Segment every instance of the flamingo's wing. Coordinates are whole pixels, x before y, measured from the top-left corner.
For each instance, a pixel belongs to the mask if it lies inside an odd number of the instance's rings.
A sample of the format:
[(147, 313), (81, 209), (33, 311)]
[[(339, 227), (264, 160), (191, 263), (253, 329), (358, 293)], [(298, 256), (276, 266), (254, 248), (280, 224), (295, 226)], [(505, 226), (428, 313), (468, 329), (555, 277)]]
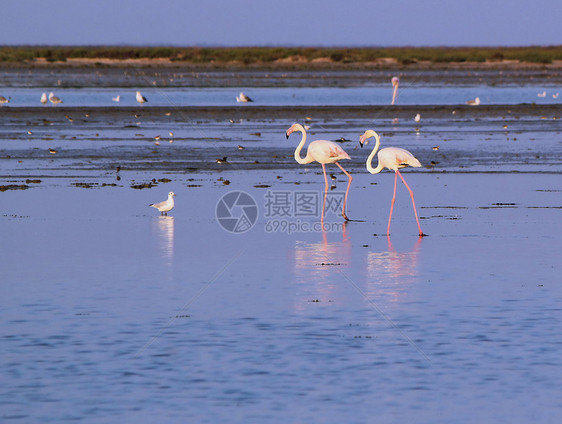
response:
[(329, 156), (332, 158), (338, 158), (338, 160), (345, 159), (350, 159), (349, 155), (337, 144), (332, 142), (330, 142), (329, 147)]
[(402, 149), (396, 147), (396, 160), (399, 167), (402, 168), (407, 166), (418, 167), (422, 166), (418, 159), (413, 156), (409, 151)]

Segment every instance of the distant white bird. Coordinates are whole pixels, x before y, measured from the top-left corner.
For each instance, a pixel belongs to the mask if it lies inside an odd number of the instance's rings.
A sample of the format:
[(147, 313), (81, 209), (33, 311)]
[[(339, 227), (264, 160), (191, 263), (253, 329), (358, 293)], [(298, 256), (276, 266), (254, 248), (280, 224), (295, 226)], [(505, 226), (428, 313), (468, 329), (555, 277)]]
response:
[(2, 96), (0, 96), (0, 104), (4, 104), (9, 103), (9, 99), (6, 98)]
[(59, 104), (64, 102), (59, 98), (55, 96), (53, 92), (50, 92), (48, 97), (52, 104)]
[(480, 105), (480, 98), (478, 97), (477, 96), (474, 100), (470, 100), (465, 103), (468, 105), (475, 106)]
[(421, 116), (418, 112), (418, 115), (417, 113), (414, 119), (415, 122), (420, 122), (421, 118)]
[(120, 100), (120, 95), (117, 96), (112, 98), (112, 101), (117, 102), (121, 101)]
[(149, 101), (142, 95), (140, 91), (136, 91), (136, 100), (139, 104), (143, 104), (144, 103)]
[(176, 196), (174, 192), (170, 192), (169, 191), (167, 200), (154, 204), (150, 204), (149, 206), (157, 209), (160, 211), (161, 215), (167, 215), (167, 211), (168, 212), (174, 208), (174, 201), (173, 197)]
[(44, 91), (41, 96), (41, 99), (40, 100), (42, 104), (46, 104), (48, 102), (48, 98), (46, 93)]
[(546, 97), (546, 91), (541, 92), (543, 93), (538, 93), (537, 96), (540, 97)]
[(557, 99), (559, 97), (559, 93), (558, 92), (554, 94), (552, 94), (552, 97), (553, 99)]
[(240, 96), (236, 96), (237, 103), (238, 102), (253, 102), (253, 101), (250, 97), (246, 95), (242, 92), (238, 95)]
[(393, 76), (395, 77), (392, 77), (391, 82), (393, 86), (393, 92), (391, 105), (394, 105), (395, 103), (397, 92), (400, 80), (399, 79), (397, 76)]

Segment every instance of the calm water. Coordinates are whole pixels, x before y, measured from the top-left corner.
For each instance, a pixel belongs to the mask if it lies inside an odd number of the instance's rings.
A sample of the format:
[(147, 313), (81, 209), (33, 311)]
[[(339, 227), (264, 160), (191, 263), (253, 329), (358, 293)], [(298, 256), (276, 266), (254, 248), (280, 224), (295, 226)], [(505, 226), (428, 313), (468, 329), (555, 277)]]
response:
[[(347, 215), (356, 220), (344, 226), (339, 215), (327, 213), (328, 231), (309, 231), (319, 217), (287, 215), (292, 231), (271, 231), (266, 193), (319, 193), (324, 183), (319, 165), (295, 166), (291, 153), (298, 140), (285, 141), (284, 130), (300, 116), (263, 116), (263, 110), (251, 119), (230, 119), (231, 111), (194, 117), (175, 112), (169, 117), (158, 110), (136, 116), (116, 108), (87, 116), (81, 107), (66, 112), (74, 119), (25, 111), (25, 105), (37, 105), (41, 89), (5, 87), (0, 94), (13, 96), (10, 110), (22, 105), (21, 112), (0, 114), (0, 185), (27, 184), (29, 189), (0, 191), (0, 264), (0, 409), (2, 422), (189, 422), (470, 423), (493, 422), (559, 422), (561, 415), (562, 298), (560, 248), (562, 244), (560, 130), (557, 117), (526, 114), (484, 117), (463, 109), (456, 115), (424, 109), (419, 125), (409, 115), (393, 123), (393, 109), (368, 118), (353, 116), (310, 120), (311, 132), (324, 138), (356, 137), (343, 145), (354, 159), (342, 164), (354, 174)], [(430, 236), (419, 239), (408, 191), (399, 185), (390, 238), (385, 235), (394, 176), (388, 171), (372, 176), (363, 170), (368, 149), (357, 149), (357, 135), (371, 125), (382, 132), (385, 144), (409, 148), (426, 167), (402, 172), (415, 194), (422, 230)], [(392, 92), (383, 85), (345, 88), (243, 88), (262, 105), (356, 105), (387, 104)], [(403, 85), (400, 104), (455, 104), (480, 95), (482, 102), (507, 104), (553, 102), (552, 97), (538, 98), (539, 86), (416, 88)], [(240, 89), (213, 87), (190, 89), (143, 89), (152, 105), (231, 105)], [(259, 213), (254, 227), (242, 234), (227, 233), (216, 220), (216, 204), (224, 194), (244, 190), (255, 200)], [(67, 106), (115, 106), (110, 100), (120, 89), (57, 89)], [(175, 209), (166, 218), (147, 204), (163, 200), (169, 191), (177, 193)], [(327, 168), (336, 175), (335, 195), (345, 189), (345, 178), (334, 165)], [(134, 93), (123, 90), (121, 105), (134, 105)], [(134, 190), (133, 185), (160, 179), (152, 189)], [(228, 155), (230, 164), (219, 166), (214, 158)], [(167, 131), (174, 131), (173, 144), (167, 143)], [(156, 135), (163, 135), (160, 147), (153, 144)], [(243, 111), (256, 105), (239, 105)]]
[[(185, 177), (175, 176), (173, 182), (157, 189), (140, 191), (124, 188), (84, 189), (54, 186), (2, 193), (1, 248), (2, 417), (5, 422), (57, 422), (83, 419), (92, 422), (146, 422), (178, 420), (248, 422), (370, 422), (416, 421), (421, 422), (552, 422), (562, 411), (559, 389), (562, 318), (559, 255), (561, 228), (559, 185), (549, 175), (477, 174), (440, 175), (405, 173), (416, 194), (422, 227), (430, 236), (418, 241), (408, 193), (399, 186), (391, 239), (372, 235), (384, 233), (393, 178), (390, 172), (380, 175), (375, 186), (371, 175), (356, 175), (350, 197), (350, 217), (365, 220), (328, 233), (266, 233), (265, 190), (250, 187), (267, 176), (262, 172), (238, 173), (230, 186), (214, 185), (215, 174), (201, 175), (203, 187), (185, 188)], [(254, 228), (245, 234), (230, 234), (221, 229), (214, 218), (216, 201), (227, 191), (245, 189), (255, 198), (261, 213)], [(146, 205), (164, 197), (168, 189), (178, 193), (175, 209), (167, 219)], [(321, 176), (302, 174), (307, 190), (319, 189)], [(271, 174), (266, 182), (285, 190)], [(295, 179), (291, 172), (281, 172), (284, 181)], [(340, 219), (329, 214), (330, 223)]]

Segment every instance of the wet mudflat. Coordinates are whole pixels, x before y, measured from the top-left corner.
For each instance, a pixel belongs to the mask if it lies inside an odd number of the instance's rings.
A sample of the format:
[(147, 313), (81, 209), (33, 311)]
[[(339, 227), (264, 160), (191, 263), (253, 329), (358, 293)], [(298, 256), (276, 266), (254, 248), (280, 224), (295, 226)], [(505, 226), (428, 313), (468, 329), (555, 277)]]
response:
[[(482, 108), (460, 106), (353, 108), (225, 108), (3, 109), (0, 114), (0, 186), (14, 186), (0, 193), (2, 382), (2, 420), (8, 422), (116, 422), (193, 421), (202, 422), (481, 422), (485, 421), (554, 422), (562, 413), (559, 391), (562, 319), (559, 253), (562, 235), (560, 107), (556, 106), (507, 105)], [(285, 131), (295, 120), (310, 126), (309, 137), (339, 140), (352, 159), (341, 164), (354, 175), (349, 197), (349, 224), (329, 209), (324, 232), (317, 227), (318, 215), (297, 215), (293, 196), (307, 192), (315, 202), (322, 198), (323, 178), (319, 164), (297, 165), (291, 155), (299, 140), (285, 140)], [(382, 146), (404, 147), (416, 155), (425, 167), (402, 171), (415, 195), (422, 228), (429, 235), (419, 240), (408, 192), (399, 185), (390, 238), (385, 235), (394, 177), (390, 171), (371, 176), (363, 166), (373, 144), (358, 148), (358, 135), (369, 127), (382, 134)], [(232, 234), (219, 225), (215, 209), (222, 195), (243, 190), (255, 200), (259, 215), (248, 232)], [(165, 199), (169, 190), (177, 193), (175, 208), (165, 218), (147, 204)], [(334, 165), (327, 168), (335, 177), (333, 195), (344, 192), (346, 179)], [(276, 210), (271, 203), (271, 194), (279, 196)], [(412, 120), (417, 112), (423, 117), (419, 124)]]

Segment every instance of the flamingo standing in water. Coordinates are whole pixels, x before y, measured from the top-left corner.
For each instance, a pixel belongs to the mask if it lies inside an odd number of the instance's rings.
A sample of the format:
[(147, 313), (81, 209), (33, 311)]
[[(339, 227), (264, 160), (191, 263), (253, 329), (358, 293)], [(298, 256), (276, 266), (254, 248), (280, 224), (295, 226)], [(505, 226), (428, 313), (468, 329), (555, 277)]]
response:
[[(306, 131), (302, 125), (295, 123), (286, 132), (287, 140), (293, 132), (298, 131), (302, 133), (302, 138), (294, 153), (295, 160), (300, 164), (308, 164), (316, 161), (322, 165), (325, 182), (324, 204), (328, 190), (328, 183), (325, 164), (330, 163), (334, 163), (348, 176), (348, 184), (342, 208), (342, 215), (346, 221), (350, 221), (345, 212), (348, 194), (349, 189), (352, 181), (352, 176), (337, 162), (344, 159), (350, 159), (349, 155), (336, 143), (328, 140), (316, 140), (311, 142), (308, 147), (305, 158), (300, 158), (300, 153), (306, 141)], [(323, 223), (324, 215), (324, 206), (323, 204), (321, 220)]]
[(395, 176), (393, 196), (391, 203), (390, 213), (388, 223), (387, 234), (390, 234), (390, 227), (396, 193), (397, 178), (399, 175), (409, 192), (411, 197), (420, 237), (425, 235), (422, 231), (420, 225), (412, 191), (400, 173), (398, 168), (403, 168), (407, 166), (418, 167), (422, 166), (418, 160), (408, 151), (400, 148), (390, 147), (381, 149), (378, 153), (378, 164), (376, 168), (372, 168), (372, 161), (380, 145), (380, 137), (374, 130), (367, 130), (364, 134), (360, 136), (360, 144), (362, 148), (367, 141), (367, 139), (374, 136), (376, 139), (376, 144), (366, 162), (367, 169), (372, 175), (381, 172), (385, 167), (395, 172)]
[(397, 92), (399, 84), (400, 81), (398, 77), (394, 76), (393, 78), (392, 76), (391, 82), (393, 86), (393, 93), (391, 105), (394, 105), (397, 94)]

